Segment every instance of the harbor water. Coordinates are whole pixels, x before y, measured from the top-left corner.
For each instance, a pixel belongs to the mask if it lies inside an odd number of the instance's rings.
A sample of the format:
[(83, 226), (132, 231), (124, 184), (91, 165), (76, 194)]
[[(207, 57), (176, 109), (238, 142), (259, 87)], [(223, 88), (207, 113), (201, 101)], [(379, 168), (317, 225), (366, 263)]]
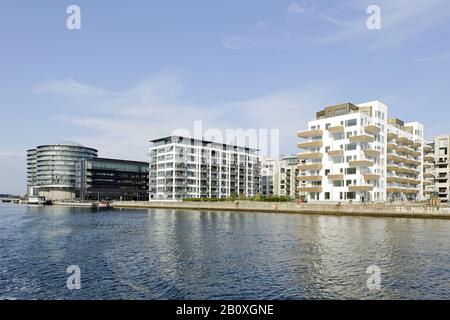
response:
[[(450, 221), (446, 220), (331, 216), (288, 214), (198, 211), (157, 209), (142, 210), (73, 208), (52, 206), (44, 207), (9, 204), (0, 204), (0, 299), (450, 299)], [(66, 282), (72, 274), (66, 271), (70, 265), (80, 269), (80, 289), (69, 289)], [(367, 281), (372, 275), (365, 273), (370, 266), (377, 266), (381, 272), (379, 289), (368, 286)]]

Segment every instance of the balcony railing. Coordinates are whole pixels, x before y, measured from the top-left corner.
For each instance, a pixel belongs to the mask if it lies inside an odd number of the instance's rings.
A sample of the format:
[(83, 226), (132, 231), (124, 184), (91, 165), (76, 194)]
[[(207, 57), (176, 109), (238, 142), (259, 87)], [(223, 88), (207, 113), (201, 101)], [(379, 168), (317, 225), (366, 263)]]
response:
[(300, 153), (297, 155), (299, 159), (321, 159), (323, 156), (323, 154), (319, 152), (309, 152), (305, 153)]
[(358, 186), (349, 186), (348, 188), (350, 192), (366, 192), (374, 190), (372, 185), (360, 185)]
[(354, 167), (366, 167), (373, 166), (374, 164), (374, 162), (369, 160), (352, 160), (350, 161), (349, 162), (349, 166)]
[(301, 187), (297, 188), (297, 191), (300, 192), (314, 193), (318, 192), (322, 192), (322, 187), (320, 186), (315, 186), (311, 187)]
[(342, 180), (344, 179), (344, 175), (342, 174), (328, 174), (327, 176), (328, 180), (335, 181)]
[(331, 150), (327, 152), (328, 156), (333, 157), (342, 157), (344, 155), (344, 151), (342, 150)]
[(297, 136), (302, 138), (306, 138), (319, 137), (323, 135), (323, 131), (321, 130), (309, 130), (305, 131), (301, 131), (297, 132)]
[(364, 128), (365, 130), (365, 132), (373, 134), (377, 134), (381, 132), (381, 128), (375, 125), (369, 125)]
[(322, 165), (321, 163), (311, 163), (307, 164), (302, 164), (297, 166), (297, 169), (302, 171), (309, 170), (321, 170), (323, 166)]
[(304, 149), (318, 148), (322, 147), (323, 144), (322, 140), (314, 140), (316, 141), (311, 141), (300, 143), (297, 144), (298, 147)]
[(368, 142), (366, 143), (374, 142), (374, 138), (371, 136), (364, 134), (360, 135), (351, 136), (349, 137), (349, 141), (353, 143)]

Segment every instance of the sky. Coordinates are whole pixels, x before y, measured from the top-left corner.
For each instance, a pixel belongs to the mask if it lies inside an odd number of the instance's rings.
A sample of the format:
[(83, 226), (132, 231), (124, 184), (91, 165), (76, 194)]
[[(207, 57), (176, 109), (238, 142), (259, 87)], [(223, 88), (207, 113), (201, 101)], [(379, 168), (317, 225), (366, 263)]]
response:
[[(222, 1), (200, 0), (129, 1), (109, 0), (45, 0), (39, 1), (2, 0), (0, 10), (0, 193), (24, 194), (26, 190), (26, 150), (38, 145), (70, 140), (99, 149), (99, 156), (146, 161), (149, 140), (169, 135), (182, 127), (192, 132), (195, 121), (202, 121), (203, 129), (279, 129), (280, 154), (296, 154), (296, 132), (305, 128), (308, 120), (313, 119), (315, 112), (326, 106), (346, 102), (358, 103), (380, 99), (389, 106), (389, 116), (424, 123), (426, 137), (449, 133), (450, 99), (450, 2), (446, 0), (348, 0), (336, 1), (232, 0)], [(68, 5), (77, 4), (81, 11), (81, 30), (69, 30), (66, 25)], [(366, 11), (371, 4), (380, 7), (381, 29), (370, 30), (365, 23), (372, 13)]]

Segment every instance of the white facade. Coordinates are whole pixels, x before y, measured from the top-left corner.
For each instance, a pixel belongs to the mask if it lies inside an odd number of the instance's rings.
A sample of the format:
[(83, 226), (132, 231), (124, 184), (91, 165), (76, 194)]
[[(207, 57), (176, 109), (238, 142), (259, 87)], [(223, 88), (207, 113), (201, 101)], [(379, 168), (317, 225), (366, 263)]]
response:
[(431, 161), (427, 167), (429, 169), (425, 173), (427, 181), (427, 190), (431, 195), (436, 196), (443, 202), (450, 202), (450, 170), (449, 172), (450, 164), (450, 135), (441, 135), (434, 138), (434, 142), (430, 144), (429, 153), (427, 154), (425, 159)]
[(153, 140), (149, 152), (150, 166), (149, 197), (150, 201), (155, 200), (179, 201), (185, 198), (223, 198), (235, 195), (253, 196), (259, 192), (260, 170), (260, 160), (257, 151), (253, 149), (176, 136)]
[(270, 159), (263, 159), (261, 166), (261, 186), (260, 193), (266, 196), (271, 195), (282, 196), (286, 196), (294, 198), (297, 196), (297, 191), (298, 183), (297, 176), (299, 175), (298, 164), (302, 161), (296, 156), (291, 156), (287, 157)]
[(378, 202), (406, 200), (421, 200), (423, 196), (423, 187), (422, 162), (424, 141), (423, 136), (424, 129), (422, 124), (415, 122), (406, 124), (396, 119), (388, 119), (388, 107), (380, 101), (374, 101), (356, 105), (349, 103), (329, 107), (317, 113), (316, 120), (308, 121), (308, 130), (298, 132), (298, 136), (308, 140), (298, 144), (298, 148), (306, 150), (298, 155), (300, 159), (307, 160), (305, 164), (298, 165), (301, 172), (300, 180), (307, 185), (299, 186), (299, 192), (305, 192), (308, 201), (369, 201)]

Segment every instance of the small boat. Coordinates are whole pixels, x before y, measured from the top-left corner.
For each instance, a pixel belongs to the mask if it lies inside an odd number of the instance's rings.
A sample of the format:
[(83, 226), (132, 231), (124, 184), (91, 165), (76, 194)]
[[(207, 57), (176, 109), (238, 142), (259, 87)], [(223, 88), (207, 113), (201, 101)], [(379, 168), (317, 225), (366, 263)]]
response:
[(29, 197), (28, 202), (29, 205), (43, 205), (45, 202), (45, 198), (43, 197)]
[(99, 208), (108, 208), (110, 207), (110, 203), (106, 201), (99, 201), (101, 202), (97, 202), (93, 204), (94, 207)]
[(5, 203), (10, 203), (13, 201), (9, 199), (3, 199), (2, 202)]

